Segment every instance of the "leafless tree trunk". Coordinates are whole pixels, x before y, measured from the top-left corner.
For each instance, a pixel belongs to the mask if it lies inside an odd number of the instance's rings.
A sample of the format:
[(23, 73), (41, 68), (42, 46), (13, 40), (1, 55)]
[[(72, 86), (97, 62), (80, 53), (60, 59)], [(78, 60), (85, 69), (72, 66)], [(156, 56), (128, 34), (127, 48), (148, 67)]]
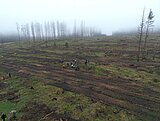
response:
[(44, 35), (43, 27), (41, 23), (40, 28), (41, 26), (41, 39), (44, 41), (45, 40)]
[(144, 23), (144, 19), (145, 7), (143, 10), (142, 18), (140, 26), (139, 39), (138, 43), (138, 47), (137, 60), (138, 62), (140, 59), (140, 55), (141, 49), (141, 45), (143, 33)]
[(57, 22), (57, 33), (58, 39), (60, 36), (60, 25), (58, 20)]
[(17, 23), (16, 22), (18, 36), (19, 42), (21, 41), (20, 33), (19, 31), (20, 27), (19, 29), (19, 24)]
[(85, 22), (81, 21), (81, 37), (85, 36), (84, 35), (84, 23)]
[(54, 21), (50, 23), (50, 27), (51, 35), (53, 37), (51, 37), (53, 41), (56, 37), (55, 26), (55, 25)]
[(27, 37), (28, 41), (30, 41), (30, 34), (29, 25), (30, 24), (26, 23), (26, 27)]
[(51, 40), (51, 27), (49, 21), (47, 24), (48, 37), (49, 40)]
[(33, 42), (35, 42), (35, 34), (34, 23), (32, 21), (31, 25), (31, 29), (32, 33)]
[(154, 21), (152, 19), (154, 18), (153, 13), (151, 10), (151, 8), (147, 19), (146, 25), (147, 23), (145, 36), (144, 47), (144, 49), (146, 52), (147, 55), (147, 41), (149, 34), (149, 30), (153, 25)]
[(76, 21), (74, 21), (74, 22), (73, 35), (76, 40), (77, 38), (77, 28)]
[(46, 21), (44, 25), (45, 33), (45, 39), (47, 42), (48, 38), (48, 30)]
[(19, 44), (20, 46), (20, 38), (21, 40), (20, 35), (20, 30), (18, 22), (17, 24), (16, 22), (18, 36)]
[(46, 46), (47, 46), (48, 34), (48, 26), (46, 22), (45, 23), (44, 27), (45, 31), (45, 38)]
[(53, 26), (52, 22), (50, 22), (50, 26), (51, 36), (52, 41), (54, 38)]
[(67, 32), (67, 28), (65, 23), (61, 22), (60, 25), (60, 31), (61, 39), (65, 39), (63, 38), (66, 37)]
[(28, 44), (30, 45), (30, 32), (29, 25), (30, 24), (26, 23), (26, 31)]
[(23, 34), (23, 39), (26, 40), (27, 40), (27, 33), (26, 26), (25, 25), (21, 25), (21, 31)]
[(35, 30), (36, 40), (41, 40), (41, 28), (40, 23), (35, 23)]
[(55, 24), (56, 23), (52, 22), (53, 34), (55, 40), (56, 37), (56, 33)]

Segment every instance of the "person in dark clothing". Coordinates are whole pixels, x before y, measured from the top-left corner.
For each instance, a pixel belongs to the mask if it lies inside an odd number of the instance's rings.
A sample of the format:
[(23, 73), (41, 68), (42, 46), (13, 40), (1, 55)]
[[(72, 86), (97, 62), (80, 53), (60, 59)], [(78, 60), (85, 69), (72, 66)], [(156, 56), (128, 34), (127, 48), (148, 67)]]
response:
[(86, 66), (89, 62), (90, 61), (86, 59), (85, 62), (85, 64)]
[(2, 121), (5, 121), (6, 117), (7, 117), (6, 114), (2, 113), (1, 117)]
[(75, 67), (76, 72), (77, 71), (81, 70), (80, 69), (78, 65)]
[(11, 78), (11, 73), (8, 73), (9, 78)]

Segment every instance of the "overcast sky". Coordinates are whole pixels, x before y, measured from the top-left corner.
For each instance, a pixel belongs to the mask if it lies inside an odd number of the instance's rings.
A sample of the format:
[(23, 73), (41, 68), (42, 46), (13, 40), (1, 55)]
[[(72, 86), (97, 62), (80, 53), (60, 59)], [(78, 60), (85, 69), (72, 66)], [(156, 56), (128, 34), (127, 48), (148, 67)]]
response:
[(142, 12), (144, 7), (146, 8), (146, 17), (148, 13), (150, 8), (151, 8), (155, 16), (155, 26), (156, 26), (160, 25), (160, 0), (0, 0), (0, 32), (7, 32), (16, 31), (16, 22), (20, 23), (21, 24), (32, 21), (34, 22), (55, 21), (59, 20), (60, 21), (64, 21), (69, 25), (67, 26), (73, 25), (75, 20), (77, 21), (77, 25), (81, 20), (85, 21), (85, 25), (92, 26), (94, 26), (101, 29), (103, 33), (107, 34), (111, 34), (113, 30), (114, 31), (123, 30), (136, 29), (140, 22), (141, 16), (142, 16)]

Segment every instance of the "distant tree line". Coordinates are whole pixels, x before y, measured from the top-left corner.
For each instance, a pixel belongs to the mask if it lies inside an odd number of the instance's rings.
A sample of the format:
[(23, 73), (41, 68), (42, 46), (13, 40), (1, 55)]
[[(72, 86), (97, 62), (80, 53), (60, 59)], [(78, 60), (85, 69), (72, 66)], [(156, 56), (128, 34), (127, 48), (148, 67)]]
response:
[(74, 25), (73, 30), (72, 30), (68, 28), (66, 23), (65, 22), (61, 22), (57, 21), (57, 22), (52, 21), (50, 22), (46, 22), (42, 24), (43, 23), (35, 22), (35, 23), (33, 22), (20, 25), (21, 24), (16, 23), (18, 36), (19, 40), (34, 40), (32, 41), (41, 40), (46, 40), (63, 39), (69, 37), (83, 37), (100, 36), (102, 32), (94, 27), (89, 27), (85, 26), (85, 25), (84, 21), (81, 21), (81, 23), (79, 27), (78, 28), (75, 21)]
[(59, 39), (74, 38), (90, 37), (97, 36), (101, 36), (101, 30), (96, 28), (97, 27), (92, 27), (86, 26), (84, 21), (81, 21), (79, 25), (76, 24), (76, 20), (72, 28), (67, 26), (68, 25), (64, 22), (56, 21), (48, 21), (43, 23), (37, 22), (33, 22), (22, 24), (16, 23), (16, 28), (17, 32), (14, 33), (0, 34), (0, 43), (15, 41), (32, 41), (34, 42), (39, 40), (43, 40), (43, 41)]

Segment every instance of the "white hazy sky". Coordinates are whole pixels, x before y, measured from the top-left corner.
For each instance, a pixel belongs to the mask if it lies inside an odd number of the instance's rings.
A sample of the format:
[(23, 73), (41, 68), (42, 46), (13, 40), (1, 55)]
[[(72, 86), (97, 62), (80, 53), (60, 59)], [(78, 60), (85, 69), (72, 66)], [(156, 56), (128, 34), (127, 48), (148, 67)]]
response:
[(0, 32), (9, 32), (16, 31), (16, 22), (20, 23), (21, 24), (28, 22), (30, 23), (31, 21), (36, 22), (53, 21), (51, 20), (57, 21), (57, 20), (61, 21), (65, 21), (68, 25), (68, 26), (73, 25), (75, 20), (77, 21), (77, 25), (82, 20), (84, 20), (86, 25), (90, 26), (94, 26), (101, 29), (103, 33), (107, 34), (111, 34), (112, 32), (113, 31), (133, 29), (136, 29), (139, 24), (141, 19), (142, 13), (144, 6), (146, 9), (146, 17), (148, 13), (150, 8), (151, 8), (155, 16), (155, 23), (153, 23), (157, 26), (160, 25), (160, 0), (0, 0)]

